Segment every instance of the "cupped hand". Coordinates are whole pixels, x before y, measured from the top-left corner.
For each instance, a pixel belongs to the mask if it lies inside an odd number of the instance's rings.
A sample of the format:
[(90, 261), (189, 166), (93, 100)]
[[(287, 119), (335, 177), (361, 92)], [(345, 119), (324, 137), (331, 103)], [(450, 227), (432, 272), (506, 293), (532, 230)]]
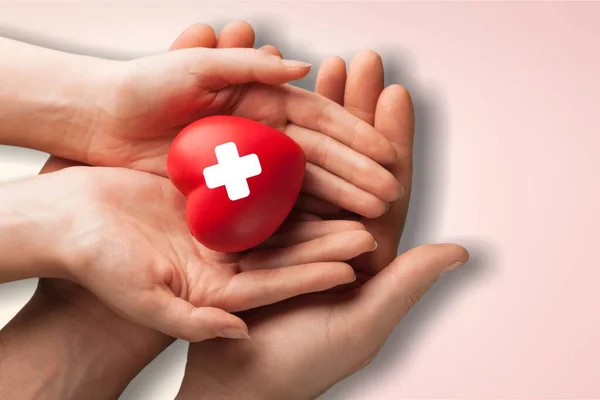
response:
[(98, 167), (73, 167), (42, 176), (30, 183), (36, 187), (31, 193), (69, 193), (68, 199), (61, 194), (55, 200), (70, 213), (69, 223), (61, 232), (61, 241), (68, 277), (90, 290), (113, 309), (132, 320), (176, 337), (197, 341), (216, 336), (243, 337), (248, 329), (242, 320), (227, 312), (236, 312), (273, 303), (301, 294), (328, 289), (355, 280), (355, 273), (345, 261), (375, 248), (373, 237), (359, 224), (349, 221), (325, 222), (328, 235), (322, 236), (323, 228), (303, 222), (301, 240), (288, 235), (283, 248), (264, 248), (244, 253), (218, 253), (201, 246), (189, 233), (184, 214), (185, 198), (163, 177), (122, 168)]
[[(377, 354), (398, 322), (440, 276), (467, 261), (468, 255), (464, 248), (450, 244), (420, 246), (396, 257), (398, 242), (409, 203), (405, 199), (392, 203), (388, 214), (369, 222), (368, 228), (381, 243), (375, 251), (350, 261), (364, 276), (352, 287), (343, 287), (323, 293), (315, 293), (240, 314), (249, 325), (253, 340), (241, 342), (213, 340), (191, 345), (184, 379), (178, 399), (193, 399), (200, 389), (216, 397), (234, 396), (250, 399), (313, 399), (340, 380), (368, 364)], [(397, 146), (404, 158), (390, 167), (397, 179), (410, 189), (412, 155), (413, 109), (407, 91), (396, 84), (383, 89), (383, 73), (379, 56), (372, 52), (364, 52), (355, 57), (350, 66), (347, 80), (343, 61), (334, 57), (325, 62), (319, 72), (316, 89), (343, 104), (375, 127)]]
[(104, 83), (95, 89), (95, 113), (86, 124), (87, 130), (81, 142), (82, 163), (103, 166), (122, 166), (166, 176), (166, 154), (173, 139), (184, 126), (202, 117), (218, 114), (236, 115), (265, 123), (284, 132), (300, 143), (306, 154), (308, 163), (303, 190), (313, 204), (318, 199), (367, 217), (376, 217), (386, 212), (388, 203), (401, 197), (404, 190), (391, 173), (381, 166), (393, 164), (398, 156), (397, 149), (377, 130), (336, 103), (318, 94), (295, 87), (286, 83), (303, 77), (311, 70), (309, 65), (283, 59), (268, 48), (253, 49), (253, 31), (251, 40), (236, 48), (221, 49), (190, 47), (185, 43), (171, 52), (124, 62), (114, 62), (100, 71), (101, 78), (93, 81)]

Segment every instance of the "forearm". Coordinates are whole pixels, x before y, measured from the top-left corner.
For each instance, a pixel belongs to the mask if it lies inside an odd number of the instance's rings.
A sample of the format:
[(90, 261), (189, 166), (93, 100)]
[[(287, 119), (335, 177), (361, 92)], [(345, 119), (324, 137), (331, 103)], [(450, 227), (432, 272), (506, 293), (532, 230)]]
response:
[(64, 296), (48, 295), (39, 288), (32, 299), (10, 323), (0, 333), (0, 398), (8, 400), (59, 399), (116, 399), (138, 372), (164, 349), (172, 340), (166, 336), (123, 320), (82, 288), (71, 285)]
[(95, 106), (95, 99), (104, 86), (103, 78), (112, 61), (66, 53), (35, 46), (0, 37), (0, 143), (35, 149), (70, 159), (82, 159), (79, 155), (87, 144), (85, 134), (92, 123)]

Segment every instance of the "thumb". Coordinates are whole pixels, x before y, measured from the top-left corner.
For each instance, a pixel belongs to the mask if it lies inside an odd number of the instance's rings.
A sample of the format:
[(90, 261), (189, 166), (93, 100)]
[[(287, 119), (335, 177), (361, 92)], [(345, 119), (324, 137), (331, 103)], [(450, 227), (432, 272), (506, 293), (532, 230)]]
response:
[(452, 244), (438, 244), (434, 245), (423, 245), (412, 249), (397, 257), (393, 262), (365, 284), (360, 290), (360, 294), (356, 304), (356, 315), (368, 316), (373, 319), (372, 326), (388, 335), (407, 313), (437, 280), (441, 275), (458, 267), (468, 260), (468, 252), (463, 247)]
[(211, 90), (219, 90), (231, 85), (254, 82), (276, 85), (281, 84), (304, 77), (310, 72), (311, 64), (300, 61), (286, 60), (267, 51), (250, 48), (240, 48), (218, 49), (197, 48), (182, 50), (188, 52), (194, 58), (193, 62), (197, 67), (195, 68), (196, 74), (201, 80), (204, 87)]
[(174, 295), (168, 291), (157, 291), (152, 293), (153, 301), (146, 307), (147, 312), (136, 313), (133, 319), (138, 323), (152, 328), (170, 336), (192, 342), (197, 342), (218, 337), (237, 339), (249, 339), (247, 326), (241, 319), (221, 309), (210, 307), (195, 307), (190, 303)]

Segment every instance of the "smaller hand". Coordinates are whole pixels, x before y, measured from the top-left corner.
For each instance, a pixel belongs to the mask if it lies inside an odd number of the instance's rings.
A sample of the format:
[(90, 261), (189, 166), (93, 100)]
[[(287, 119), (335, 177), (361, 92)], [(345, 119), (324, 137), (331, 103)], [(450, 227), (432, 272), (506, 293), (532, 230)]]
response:
[(375, 248), (373, 237), (358, 223), (347, 221), (298, 222), (292, 235), (288, 233), (279, 242), (284, 248), (263, 248), (243, 254), (216, 253), (198, 244), (190, 234), (184, 218), (184, 198), (166, 178), (142, 172), (118, 168), (74, 167), (44, 175), (29, 181), (32, 197), (45, 192), (48, 203), (59, 204), (61, 212), (70, 214), (67, 225), (59, 227), (61, 234), (58, 252), (62, 255), (67, 277), (90, 290), (114, 310), (131, 320), (179, 338), (196, 341), (218, 336), (240, 338), (247, 336), (247, 328), (242, 320), (227, 312), (237, 312), (277, 302), (298, 295), (327, 289), (355, 280), (354, 271), (345, 261)]

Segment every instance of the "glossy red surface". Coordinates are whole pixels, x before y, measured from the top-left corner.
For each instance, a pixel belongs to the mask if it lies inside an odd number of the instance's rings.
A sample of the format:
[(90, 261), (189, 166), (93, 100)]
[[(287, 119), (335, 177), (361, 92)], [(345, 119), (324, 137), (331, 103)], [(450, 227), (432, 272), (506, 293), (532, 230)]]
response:
[[(184, 128), (175, 139), (169, 151), (167, 162), (168, 176), (177, 189), (187, 196), (186, 219), (192, 235), (206, 247), (223, 252), (239, 252), (256, 246), (273, 234), (289, 214), (300, 192), (306, 164), (304, 153), (299, 145), (280, 131), (258, 122), (234, 116), (212, 116), (197, 121)], [(261, 173), (246, 179), (250, 194), (246, 197), (231, 201), (225, 186), (212, 188), (207, 187), (204, 174), (204, 168), (218, 164), (214, 148), (227, 143), (235, 143), (240, 158), (255, 153), (260, 163)]]

